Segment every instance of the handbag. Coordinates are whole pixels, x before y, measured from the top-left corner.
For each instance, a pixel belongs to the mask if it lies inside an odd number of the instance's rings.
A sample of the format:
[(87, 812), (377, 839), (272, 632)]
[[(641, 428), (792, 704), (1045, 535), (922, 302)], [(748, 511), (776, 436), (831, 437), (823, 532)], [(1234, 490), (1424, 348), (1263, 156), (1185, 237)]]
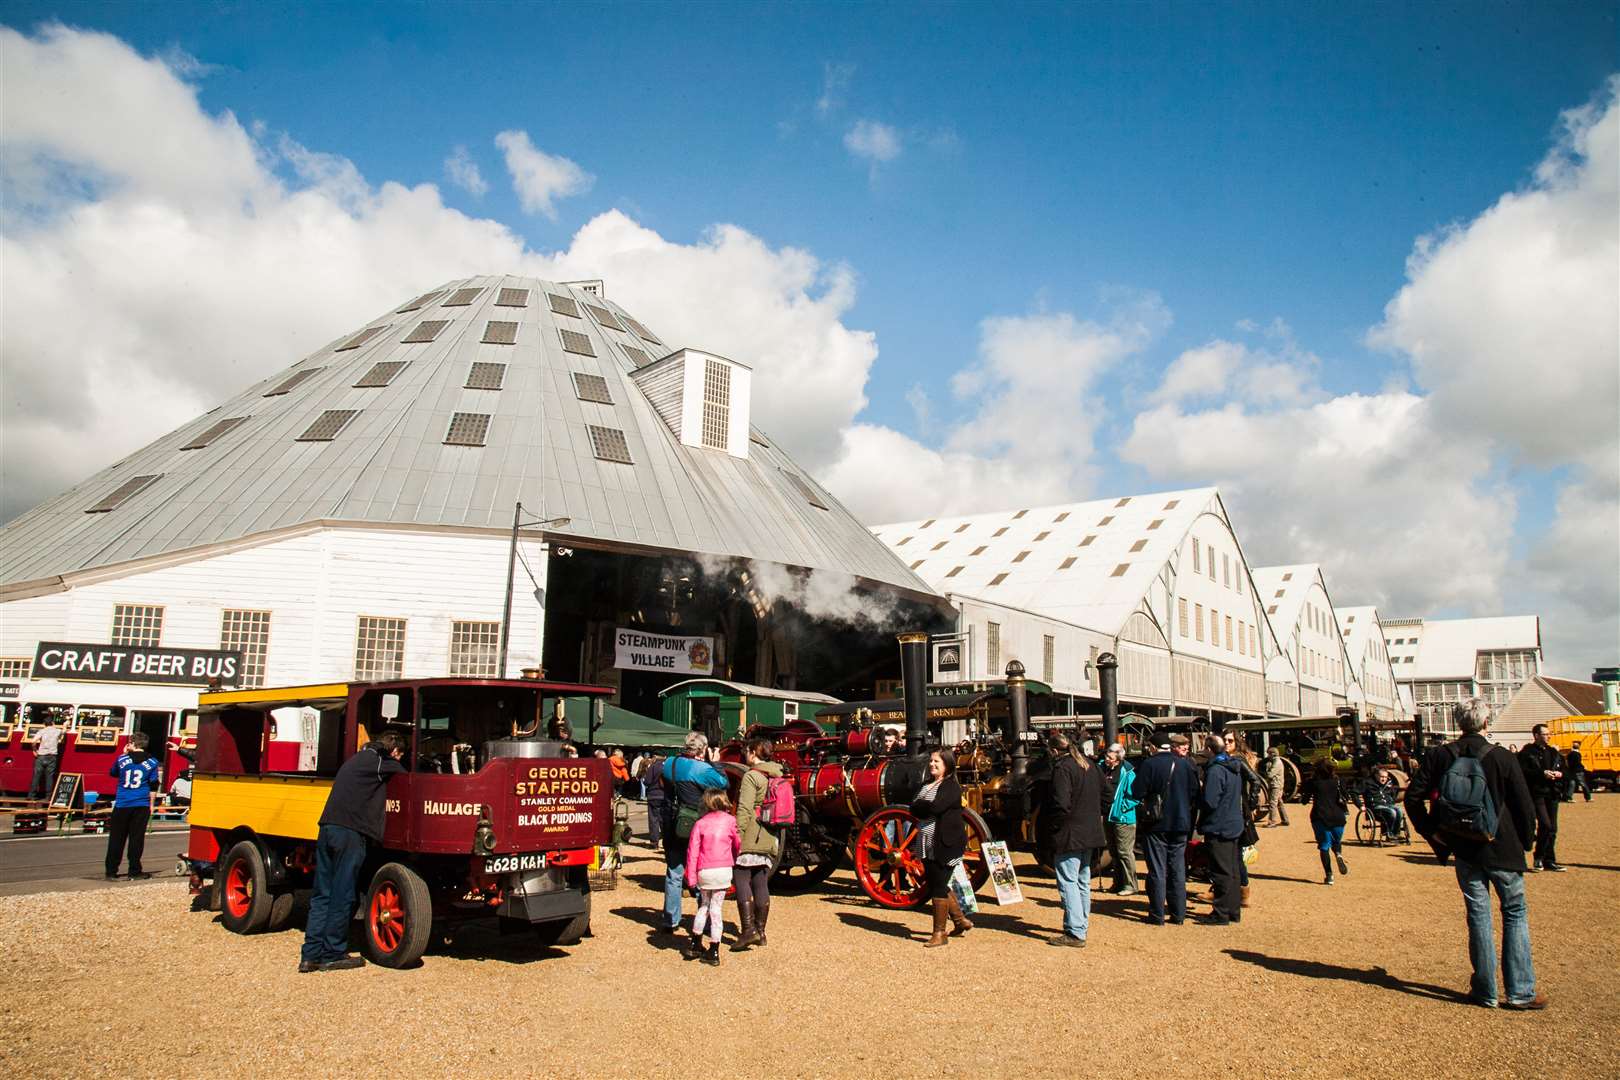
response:
[(668, 798), (673, 801), (676, 807), (674, 818), (674, 832), (677, 839), (685, 840), (689, 838), (693, 828), (704, 812), (701, 805), (691, 806), (680, 801), (677, 786), (678, 781), (675, 775), (675, 766), (681, 759), (671, 759), (666, 773), (669, 783)]
[[(1140, 828), (1147, 830), (1158, 824), (1165, 816), (1165, 791), (1157, 790), (1148, 793), (1137, 809), (1137, 821)], [(1179, 762), (1173, 760), (1166, 784), (1167, 789)]]
[(959, 906), (965, 914), (975, 914), (978, 910), (977, 899), (965, 867), (962, 863), (956, 863), (948, 885)]

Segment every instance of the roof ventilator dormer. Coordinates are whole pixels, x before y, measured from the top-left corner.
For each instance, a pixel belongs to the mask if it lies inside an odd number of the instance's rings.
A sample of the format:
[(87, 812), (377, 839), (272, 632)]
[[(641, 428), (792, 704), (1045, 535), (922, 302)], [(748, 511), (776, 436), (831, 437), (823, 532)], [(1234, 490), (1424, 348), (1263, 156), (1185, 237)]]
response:
[(682, 445), (695, 448), (723, 451), (737, 458), (748, 458), (752, 368), (731, 359), (693, 349), (682, 349), (630, 373), (632, 378)]

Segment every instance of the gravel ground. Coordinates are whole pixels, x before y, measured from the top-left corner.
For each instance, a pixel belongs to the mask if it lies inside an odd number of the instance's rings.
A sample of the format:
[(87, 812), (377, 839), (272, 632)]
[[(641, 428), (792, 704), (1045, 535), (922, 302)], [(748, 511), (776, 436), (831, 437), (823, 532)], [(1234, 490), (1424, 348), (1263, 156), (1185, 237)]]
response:
[(115, 1060), (120, 1075), (297, 1074), (416, 1076), (708, 1076), (744, 1071), (794, 1076), (878, 1075), (1368, 1077), (1620, 1077), (1620, 939), (1620, 795), (1564, 807), (1560, 848), (1572, 872), (1528, 878), (1536, 972), (1554, 1007), (1536, 1015), (1460, 1005), (1468, 974), (1462, 907), (1452, 874), (1410, 849), (1347, 849), (1352, 874), (1324, 888), (1302, 813), (1291, 828), (1265, 831), (1250, 910), (1239, 927), (1148, 927), (1141, 898), (1098, 898), (1087, 950), (1054, 950), (1042, 942), (1061, 922), (1051, 880), (1026, 873), (1024, 903), (1001, 909), (987, 902), (974, 932), (943, 950), (922, 951), (927, 915), (885, 912), (866, 901), (842, 873), (822, 892), (777, 900), (768, 949), (725, 955), (718, 970), (682, 961), (672, 944), (648, 940), (660, 865), (649, 850), (633, 848), (617, 889), (596, 894), (595, 937), (563, 954), (471, 929), (414, 971), (367, 970), (299, 976), (294, 972), (299, 933), (234, 938), (207, 913), (189, 911), (184, 886), (172, 880), (85, 893), (0, 898), (0, 987), (0, 1075), (76, 1076)]

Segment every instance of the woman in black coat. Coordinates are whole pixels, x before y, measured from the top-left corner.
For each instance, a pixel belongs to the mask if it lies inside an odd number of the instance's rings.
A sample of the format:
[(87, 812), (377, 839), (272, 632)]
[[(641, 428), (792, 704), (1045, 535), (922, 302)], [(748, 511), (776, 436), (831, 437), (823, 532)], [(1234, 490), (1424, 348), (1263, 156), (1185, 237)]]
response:
[[(921, 825), (917, 842), (924, 867), (927, 892), (933, 907), (933, 932), (924, 947), (936, 947), (948, 944), (949, 936), (961, 935), (972, 928), (950, 889), (950, 879), (965, 854), (967, 839), (962, 812), (962, 790), (954, 775), (956, 767), (954, 753), (937, 750), (931, 753), (928, 762), (929, 780), (915, 797), (909, 808)], [(947, 924), (954, 924), (954, 930), (947, 933)]]
[(1085, 945), (1089, 922), (1091, 865), (1094, 851), (1106, 845), (1104, 787), (1100, 767), (1080, 753), (1071, 738), (1062, 732), (1051, 732), (1046, 742), (1054, 761), (1048, 797), (1042, 816), (1049, 837), (1064, 913), (1063, 932), (1050, 939), (1049, 944), (1081, 947)]
[(1332, 859), (1336, 859), (1340, 874), (1348, 874), (1348, 866), (1342, 854), (1342, 841), (1347, 819), (1346, 798), (1337, 778), (1333, 763), (1328, 757), (1316, 761), (1311, 778), (1301, 787), (1301, 800), (1311, 805), (1311, 821), (1324, 871), (1324, 884), (1332, 886), (1335, 882)]

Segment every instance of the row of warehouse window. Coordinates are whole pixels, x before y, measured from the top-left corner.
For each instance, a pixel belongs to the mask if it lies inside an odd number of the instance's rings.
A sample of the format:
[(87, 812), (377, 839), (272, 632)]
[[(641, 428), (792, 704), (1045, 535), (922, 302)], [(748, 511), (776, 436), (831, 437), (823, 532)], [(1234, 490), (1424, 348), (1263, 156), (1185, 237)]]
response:
[[(407, 619), (359, 615), (356, 626), (353, 672), (355, 680), (380, 680), (402, 678)], [(239, 687), (248, 688), (264, 686), (272, 612), (246, 609), (225, 609), (221, 616), (219, 649), (242, 652), (244, 662)], [(451, 676), (496, 677), (500, 626), (498, 621), (452, 620), (448, 672)], [(148, 648), (161, 647), (165, 607), (159, 605), (116, 604), (109, 641), (114, 645)], [(27, 679), (31, 672), (31, 658), (0, 658), (0, 679)]]
[[(662, 346), (662, 342), (650, 333), (645, 326), (627, 316), (620, 316), (603, 307), (585, 302), (583, 306), (601, 326), (614, 330), (632, 332), (644, 340)], [(572, 298), (547, 292), (549, 308), (556, 314), (576, 319), (583, 319), (580, 310), (581, 304)], [(527, 308), (530, 289), (500, 288), (495, 303), (496, 307)], [(484, 290), (480, 288), (465, 288), (452, 291), (440, 304), (441, 307), (469, 306)], [(395, 311), (397, 315), (421, 310), (446, 294), (443, 290), (421, 295)], [(365, 343), (362, 339), (359, 343), (346, 343), (340, 348), (354, 348)]]
[[(1053, 524), (1062, 523), (1070, 517), (1070, 511), (1062, 511), (1054, 517)], [(1123, 497), (1115, 503), (1114, 509), (1120, 509), (1126, 506), (1132, 501), (1132, 497)], [(940, 519), (932, 518), (921, 523), (918, 530), (927, 530)], [(1024, 518), (1029, 511), (1025, 508), (1013, 513), (1011, 520), (1015, 521)], [(1164, 507), (1165, 512), (1174, 509), (1180, 504), (1177, 498), (1168, 501)], [(959, 533), (964, 532), (971, 526), (972, 522), (965, 522), (958, 525), (954, 532)], [(1105, 526), (1113, 521), (1113, 515), (1106, 515), (1098, 522), (1098, 526)], [(1162, 519), (1156, 519), (1147, 528), (1156, 530), (1162, 523)], [(999, 536), (1007, 532), (1007, 527), (1001, 527), (992, 535)], [(1043, 531), (1036, 539), (1042, 539), (1050, 533)], [(905, 543), (904, 539), (895, 546)]]
[[(992, 678), (1001, 673), (1001, 625), (993, 621), (987, 621), (985, 631), (987, 672)], [(1042, 635), (1042, 672), (1041, 679), (1049, 685), (1055, 681), (1055, 662), (1056, 640), (1054, 635)]]
[[(1241, 655), (1259, 656), (1256, 627), (1240, 619), (1235, 622), (1231, 614), (1223, 615), (1212, 607), (1208, 611), (1208, 640), (1214, 647), (1221, 647), (1224, 635), (1224, 646), (1227, 651), (1235, 651)], [(1187, 598), (1178, 598), (1178, 628), (1180, 637), (1185, 638), (1191, 636), (1200, 643), (1206, 640), (1205, 606), (1201, 603), (1193, 603), (1190, 608)]]
[(1206, 573), (1210, 581), (1219, 583), (1228, 588), (1234, 588), (1238, 596), (1244, 595), (1244, 570), (1240, 559), (1236, 561), (1236, 574), (1234, 575), (1234, 561), (1230, 553), (1220, 552), (1221, 575), (1217, 579), (1216, 549), (1212, 542), (1202, 541), (1195, 537), (1192, 541), (1192, 567), (1195, 574)]

